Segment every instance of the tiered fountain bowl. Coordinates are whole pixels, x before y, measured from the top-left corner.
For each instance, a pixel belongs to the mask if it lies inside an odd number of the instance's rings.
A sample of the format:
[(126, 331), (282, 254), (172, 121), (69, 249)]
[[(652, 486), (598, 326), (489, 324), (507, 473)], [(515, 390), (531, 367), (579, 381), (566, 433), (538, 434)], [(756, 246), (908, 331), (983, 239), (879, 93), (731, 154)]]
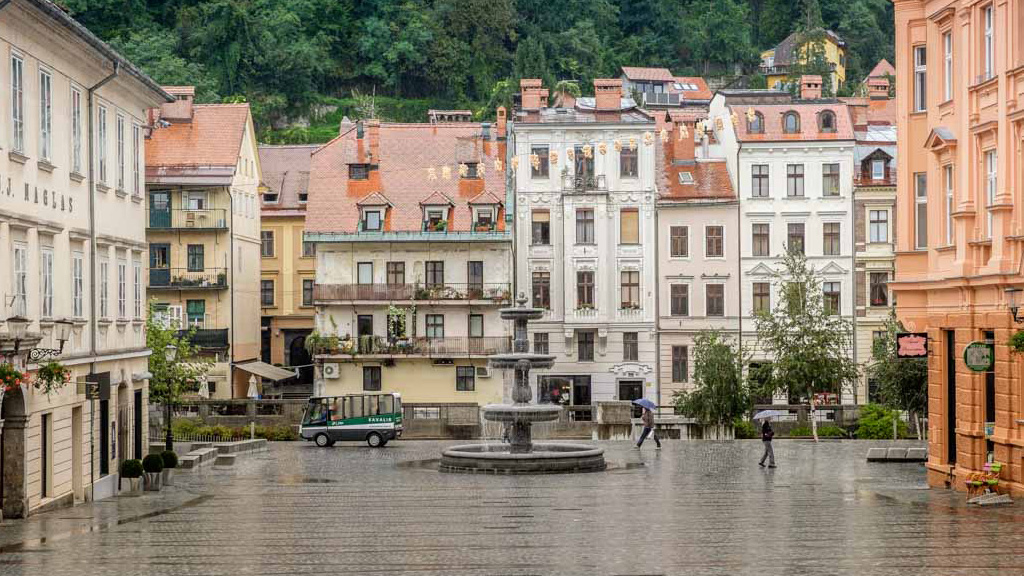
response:
[(525, 295), (520, 295), (517, 306), (500, 310), (501, 318), (514, 321), (513, 353), (489, 356), (489, 364), (494, 369), (515, 371), (515, 381), (512, 391), (512, 404), (489, 404), (482, 409), (486, 420), (501, 423), (507, 427), (509, 444), (471, 444), (455, 446), (443, 451), (439, 470), (447, 472), (507, 474), (532, 474), (588, 472), (605, 470), (603, 449), (583, 444), (546, 442), (532, 443), (531, 427), (533, 423), (557, 420), (562, 410), (561, 406), (531, 404), (532, 395), (529, 374), (532, 369), (546, 369), (552, 367), (555, 356), (529, 353), (527, 322), (542, 317), (543, 310), (525, 307)]

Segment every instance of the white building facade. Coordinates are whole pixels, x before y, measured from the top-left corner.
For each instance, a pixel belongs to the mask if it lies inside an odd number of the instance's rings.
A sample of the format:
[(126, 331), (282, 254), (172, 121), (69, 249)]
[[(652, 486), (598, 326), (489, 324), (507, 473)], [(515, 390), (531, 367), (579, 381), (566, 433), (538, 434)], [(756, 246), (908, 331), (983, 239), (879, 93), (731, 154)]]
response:
[[(146, 110), (172, 97), (50, 2), (16, 0), (3, 6), (0, 16), (0, 83), (5, 89), (0, 104), (0, 292), (0, 359), (33, 376), (48, 358), (55, 358), (70, 370), (70, 382), (48, 395), (31, 383), (0, 394), (2, 401), (2, 488), (4, 517), (23, 517), (31, 513), (117, 493), (119, 462), (147, 455), (148, 351), (145, 345), (146, 288), (144, 282), (146, 251), (144, 190)], [(87, 398), (80, 383), (95, 382), (99, 396)], [(35, 347), (51, 349), (53, 353), (28, 352)]]
[(595, 80), (596, 99), (579, 99), (573, 107), (546, 108), (547, 91), (536, 81), (522, 80), (522, 105), (512, 119), (509, 160), (515, 194), (515, 229), (516, 291), (527, 295), (532, 306), (547, 309), (543, 318), (530, 324), (533, 351), (552, 354), (557, 358), (553, 369), (533, 374), (536, 401), (580, 407), (576, 418), (588, 418), (591, 403), (603, 400), (630, 400), (645, 397), (657, 402), (655, 247), (657, 236), (655, 225), (656, 179), (655, 163), (657, 131), (653, 117), (633, 106), (632, 100), (620, 98), (621, 80)]

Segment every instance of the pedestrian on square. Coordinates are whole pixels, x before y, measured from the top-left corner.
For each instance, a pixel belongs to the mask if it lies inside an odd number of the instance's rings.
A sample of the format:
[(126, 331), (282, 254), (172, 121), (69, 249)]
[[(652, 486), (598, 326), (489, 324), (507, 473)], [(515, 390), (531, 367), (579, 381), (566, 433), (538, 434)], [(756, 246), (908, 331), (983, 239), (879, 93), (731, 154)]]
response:
[(763, 468), (765, 465), (765, 459), (769, 460), (768, 468), (776, 468), (774, 453), (772, 445), (772, 441), (774, 434), (773, 430), (768, 419), (763, 422), (761, 433), (762, 435), (762, 440), (764, 447), (764, 452), (759, 464)]
[(636, 449), (640, 449), (647, 436), (651, 435), (656, 443), (657, 450), (661, 448), (660, 440), (654, 428), (654, 413), (648, 408), (644, 406), (641, 418), (643, 425), (643, 429), (639, 439), (636, 445)]

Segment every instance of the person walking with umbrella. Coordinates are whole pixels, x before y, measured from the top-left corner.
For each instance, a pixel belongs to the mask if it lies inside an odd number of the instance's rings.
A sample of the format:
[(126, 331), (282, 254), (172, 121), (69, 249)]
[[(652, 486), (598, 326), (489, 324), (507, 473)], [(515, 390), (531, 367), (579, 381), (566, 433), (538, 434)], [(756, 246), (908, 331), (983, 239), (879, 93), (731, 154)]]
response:
[(756, 413), (753, 419), (756, 421), (763, 420), (761, 432), (764, 449), (764, 453), (758, 464), (764, 468), (766, 458), (769, 462), (769, 468), (776, 468), (776, 465), (772, 443), (774, 432), (770, 424), (770, 418), (788, 414), (788, 412), (777, 410), (767, 410)]
[(653, 409), (656, 407), (653, 402), (647, 399), (639, 399), (632, 402), (642, 407), (643, 411), (641, 417), (643, 428), (642, 432), (636, 446), (639, 450), (647, 437), (651, 435), (656, 443), (657, 450), (661, 448), (660, 440), (654, 428), (654, 416)]

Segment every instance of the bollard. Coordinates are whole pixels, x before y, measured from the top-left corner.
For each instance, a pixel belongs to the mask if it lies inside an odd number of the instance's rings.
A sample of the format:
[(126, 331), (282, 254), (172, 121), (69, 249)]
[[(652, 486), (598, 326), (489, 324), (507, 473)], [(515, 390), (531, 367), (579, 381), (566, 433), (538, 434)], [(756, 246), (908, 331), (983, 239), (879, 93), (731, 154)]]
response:
[(254, 426), (254, 422), (250, 422), (250, 440), (251, 440), (255, 439)]

